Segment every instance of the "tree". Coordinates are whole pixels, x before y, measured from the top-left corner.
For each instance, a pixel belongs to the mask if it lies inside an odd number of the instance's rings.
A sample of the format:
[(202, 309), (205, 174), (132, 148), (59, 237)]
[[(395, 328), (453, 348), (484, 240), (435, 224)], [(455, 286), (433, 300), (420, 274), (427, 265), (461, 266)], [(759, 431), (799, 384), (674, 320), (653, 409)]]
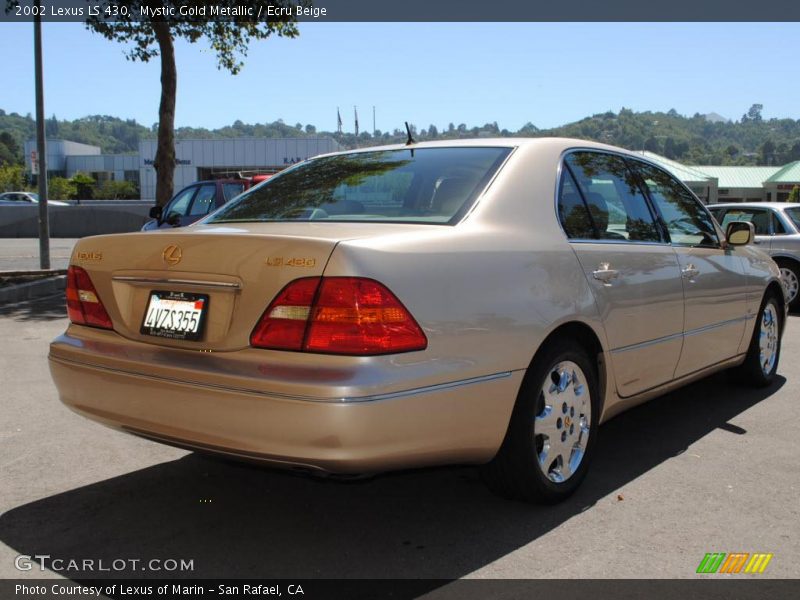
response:
[(57, 137), (59, 134), (59, 124), (57, 119), (54, 114), (50, 119), (45, 119), (45, 131), (47, 137)]
[(94, 197), (93, 193), (94, 191), (95, 181), (92, 177), (85, 173), (78, 171), (68, 180), (75, 190), (73, 194), (73, 199), (91, 199)]
[(667, 137), (664, 144), (664, 156), (667, 158), (672, 159), (676, 158), (675, 142), (672, 137)]
[(18, 164), (21, 153), (20, 149), (13, 136), (9, 133), (4, 131), (5, 132), (0, 133), (0, 165), (9, 165)]
[(794, 185), (788, 197), (787, 201), (790, 202), (796, 203), (800, 202), (800, 186)]
[(9, 191), (17, 191), (24, 188), (25, 179), (22, 166), (18, 165), (9, 165), (7, 166), (0, 166), (0, 192)]
[(742, 122), (754, 122), (758, 123), (762, 122), (762, 117), (761, 112), (763, 109), (763, 104), (753, 104), (748, 111), (742, 118)]
[[(216, 53), (218, 67), (236, 75), (243, 66), (242, 58), (246, 55), (250, 40), (263, 40), (273, 34), (289, 37), (298, 36), (294, 13), (295, 3), (290, 0), (256, 0), (244, 4), (235, 0), (199, 0), (193, 5), (206, 7), (206, 17), (202, 18), (180, 15), (177, 9), (175, 15), (166, 18), (155, 16), (152, 9), (178, 3), (168, 2), (163, 4), (152, 0), (119, 1), (109, 0), (89, 0), (100, 9), (100, 15), (87, 18), (87, 28), (101, 34), (109, 40), (125, 44), (127, 59), (146, 62), (160, 55), (161, 71), (161, 94), (159, 107), (158, 142), (153, 166), (156, 171), (156, 200), (158, 205), (164, 206), (172, 196), (175, 161), (174, 125), (177, 84), (177, 71), (174, 49), (174, 40), (181, 38), (193, 43), (205, 38)], [(250, 8), (253, 15), (234, 16), (221, 20), (208, 19), (214, 10), (227, 9), (231, 15), (242, 6)], [(115, 11), (114, 21), (104, 21), (105, 10), (123, 6), (128, 7), (127, 16)], [(287, 12), (279, 16), (259, 19), (256, 15), (268, 14), (267, 7), (272, 7), (271, 14)], [(17, 0), (7, 0), (7, 4), (14, 4)], [(287, 11), (274, 11), (284, 7)]]
[(774, 158), (776, 147), (774, 143), (771, 139), (767, 139), (761, 146), (761, 164), (766, 165), (770, 165), (774, 163)]

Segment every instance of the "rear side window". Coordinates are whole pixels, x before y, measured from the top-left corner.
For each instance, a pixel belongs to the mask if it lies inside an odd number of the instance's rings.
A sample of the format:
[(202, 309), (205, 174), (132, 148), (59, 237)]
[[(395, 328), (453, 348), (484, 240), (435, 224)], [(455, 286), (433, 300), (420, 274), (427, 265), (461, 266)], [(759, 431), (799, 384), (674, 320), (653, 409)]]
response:
[(610, 154), (591, 152), (574, 152), (565, 159), (566, 167), (559, 200), (559, 215), (566, 234), (573, 239), (599, 239), (623, 242), (660, 242), (661, 239), (655, 219), (641, 190), (636, 176), (621, 157)]
[(313, 159), (271, 178), (265, 183), (242, 194), (208, 219), (207, 223), (274, 221), (322, 221), (357, 222), (366, 221), (446, 224), (454, 223), (465, 214), (510, 152), (510, 147), (442, 147), (349, 153)]
[(642, 163), (636, 165), (644, 180), (651, 198), (665, 222), (670, 235), (671, 242), (675, 245), (717, 247), (719, 243), (712, 217), (692, 194), (671, 176), (658, 168)]
[(225, 201), (229, 201), (244, 191), (244, 183), (222, 183), (223, 194)]

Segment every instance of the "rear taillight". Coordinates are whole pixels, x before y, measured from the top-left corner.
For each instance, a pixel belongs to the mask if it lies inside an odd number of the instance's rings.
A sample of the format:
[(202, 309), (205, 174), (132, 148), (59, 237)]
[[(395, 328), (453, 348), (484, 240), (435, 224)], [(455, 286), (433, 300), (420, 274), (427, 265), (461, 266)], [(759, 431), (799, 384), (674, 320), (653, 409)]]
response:
[(321, 353), (355, 355), (374, 355), (421, 350), (427, 348), (427, 340), (420, 327), (405, 307), (385, 286), (374, 280), (354, 277), (315, 277), (295, 280), (285, 287), (268, 307), (251, 335), (251, 345), (256, 347)]
[(66, 298), (68, 317), (72, 323), (108, 329), (113, 329), (112, 323), (87, 272), (82, 267), (69, 266), (67, 274)]

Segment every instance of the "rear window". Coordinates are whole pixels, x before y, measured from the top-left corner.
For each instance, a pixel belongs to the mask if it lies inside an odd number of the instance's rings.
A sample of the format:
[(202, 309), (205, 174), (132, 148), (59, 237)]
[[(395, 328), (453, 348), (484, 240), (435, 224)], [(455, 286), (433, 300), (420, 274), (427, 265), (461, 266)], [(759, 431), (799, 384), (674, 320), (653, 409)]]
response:
[(395, 222), (445, 224), (454, 223), (463, 216), (510, 152), (510, 148), (484, 147), (428, 148), (353, 153), (313, 159), (276, 176), (243, 194), (206, 219), (205, 223), (280, 221)]

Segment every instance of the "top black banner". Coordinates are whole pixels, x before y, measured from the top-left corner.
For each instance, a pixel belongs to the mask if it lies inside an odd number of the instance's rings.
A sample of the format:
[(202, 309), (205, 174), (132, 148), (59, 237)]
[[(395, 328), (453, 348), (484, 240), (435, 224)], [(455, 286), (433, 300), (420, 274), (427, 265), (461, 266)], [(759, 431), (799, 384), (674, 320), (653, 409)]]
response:
[(738, 3), (727, 0), (671, 0), (667, 2), (651, 2), (639, 0), (573, 0), (569, 3), (550, 0), (409, 0), (395, 1), (367, 0), (278, 0), (249, 1), (241, 0), (193, 1), (143, 0), (134, 1), (112, 0), (0, 0), (0, 22), (32, 22), (37, 15), (46, 22), (127, 21), (137, 20), (188, 22), (229, 21), (370, 22), (781, 22), (800, 21), (800, 3), (796, 0), (762, 0), (756, 3)]

